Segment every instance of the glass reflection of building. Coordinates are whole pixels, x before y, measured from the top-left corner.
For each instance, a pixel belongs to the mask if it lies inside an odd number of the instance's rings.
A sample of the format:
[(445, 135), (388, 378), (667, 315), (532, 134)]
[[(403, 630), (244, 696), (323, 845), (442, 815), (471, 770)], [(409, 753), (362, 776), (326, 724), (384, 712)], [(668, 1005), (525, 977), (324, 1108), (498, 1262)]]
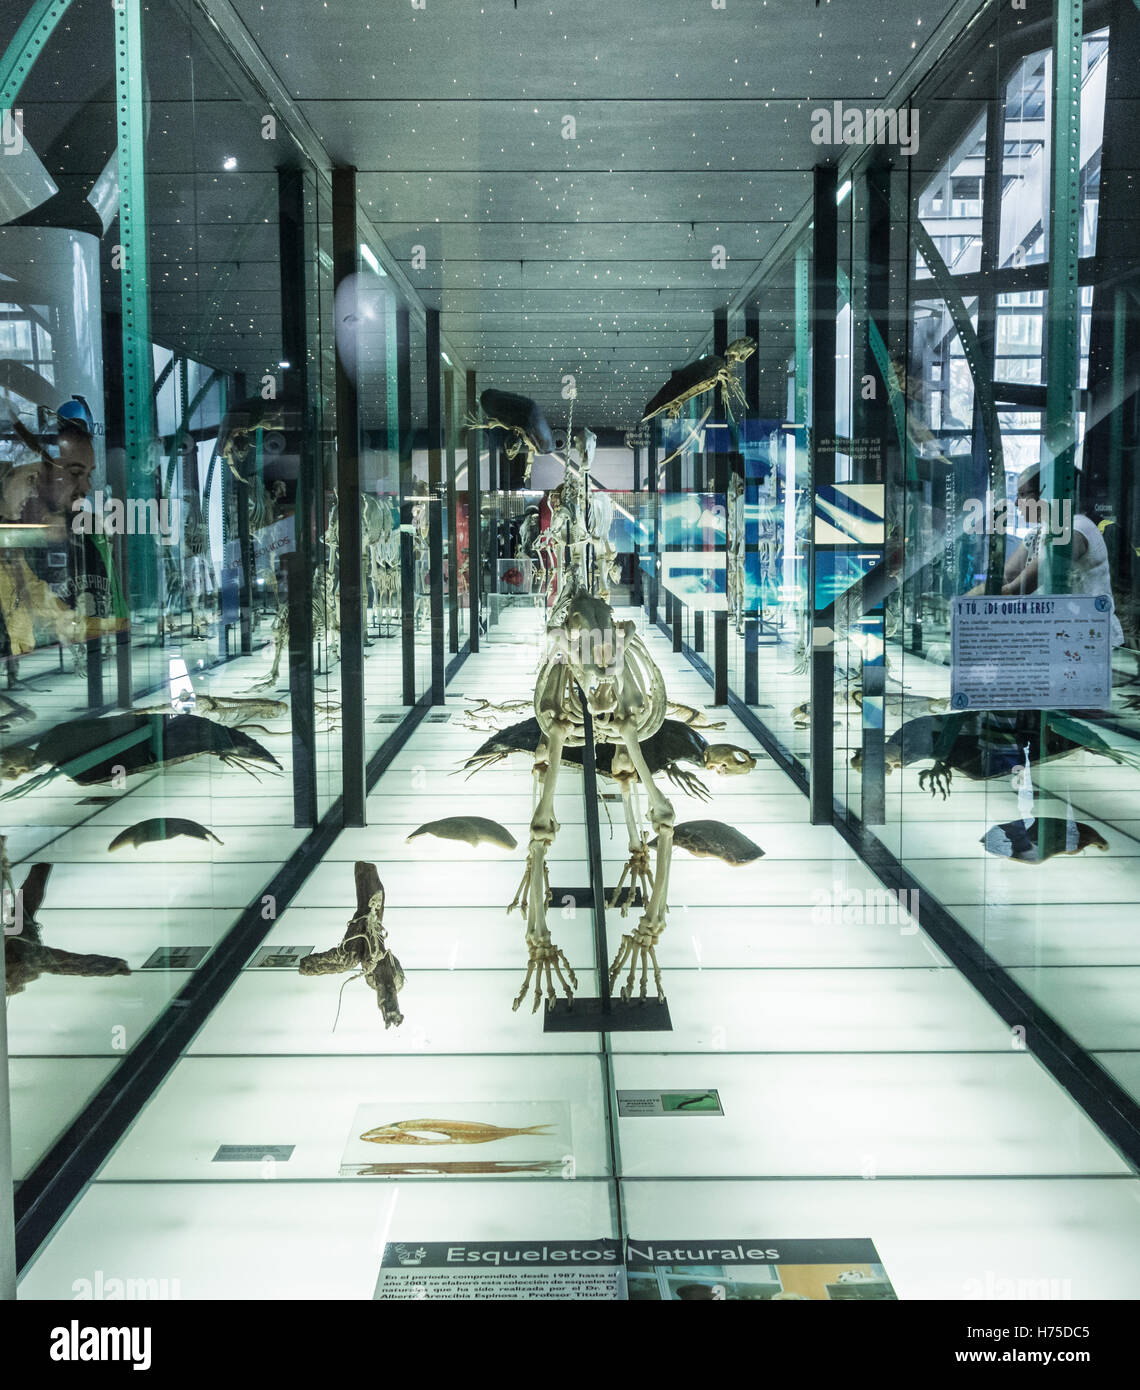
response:
[[(357, 1107), (391, 1102), (393, 1123), (450, 1104), (549, 1104), (572, 1167), (496, 1149), (375, 1164), (402, 1199), (385, 1240), (444, 1240), (477, 1180), (486, 1239), (805, 1234), (869, 1236), (898, 1297), (985, 1297), (986, 1269), (1032, 1267), (1035, 1229), (1055, 1236), (1080, 1298), (1133, 1293), (1140, 1093), (1135, 1026), (1138, 722), (1136, 129), (1140, 12), (1132, 0), (1086, 0), (1075, 28), (996, 3), (936, 4), (922, 29), (858, 0), (817, 12), (787, 52), (730, 6), (678, 71), (668, 23), (697, 22), (670, 0), (658, 35), (608, 5), (583, 5), (557, 68), (582, 106), (534, 94), (535, 15), (448, 14), (446, 21), (284, 0), (276, 18), (246, 0), (23, 0), (0, 28), (0, 747), (16, 1245), (25, 1298), (68, 1296), (64, 1270), (133, 1262), (180, 1277), (185, 1297), (371, 1296), (371, 1254), (325, 1286), (258, 1241), (287, 1221), (352, 1242), (339, 1150)], [(660, 947), (671, 1027), (576, 1032), (510, 1008), (529, 949), (509, 902), (526, 859), (538, 789), (528, 722), (552, 585), (568, 561), (549, 538), (572, 436), (591, 430), (591, 516), (608, 524), (589, 571), (659, 661), (684, 755), (661, 771), (680, 823), (714, 825), (676, 854), (670, 924)], [(950, 711), (956, 599), (997, 594), (1021, 546), (1036, 559), (1037, 593), (1063, 597), (1101, 573), (1119, 625), (1103, 704)], [(626, 860), (624, 806), (602, 769), (561, 768), (551, 898), (585, 997), (611, 999), (605, 964), (631, 920), (605, 898)], [(358, 864), (374, 863), (407, 990), (398, 1027), (371, 982), (308, 980), (298, 963), (331, 950), (375, 978), (377, 909)], [(880, 107), (910, 113), (915, 145), (813, 143), (812, 110), (875, 88)], [(622, 1091), (716, 1085), (723, 1115), (647, 1121), (620, 1113)], [(556, 444), (534, 455), (479, 402), (488, 387), (534, 404)], [(211, 1269), (195, 1236), (162, 1237), (164, 1214), (185, 1202), (206, 1231), (250, 1238)], [(411, 832), (456, 815), (489, 819), (517, 843), (440, 838)], [(976, 1234), (981, 1268), (922, 1234), (929, 1214)], [(1025, 487), (1074, 523), (1054, 536), (1016, 510)], [(744, 748), (755, 770), (730, 777), (701, 743)], [(884, 33), (859, 82), (850, 61), (873, 14)], [(673, 1297), (689, 1275), (661, 1268), (640, 1295)], [(264, 1182), (264, 1172), (297, 1181), (288, 1219)], [(724, 849), (725, 826), (765, 851), (747, 864)], [(880, 1297), (856, 1279), (829, 1297)], [(1005, 511), (1001, 535), (967, 524)]]

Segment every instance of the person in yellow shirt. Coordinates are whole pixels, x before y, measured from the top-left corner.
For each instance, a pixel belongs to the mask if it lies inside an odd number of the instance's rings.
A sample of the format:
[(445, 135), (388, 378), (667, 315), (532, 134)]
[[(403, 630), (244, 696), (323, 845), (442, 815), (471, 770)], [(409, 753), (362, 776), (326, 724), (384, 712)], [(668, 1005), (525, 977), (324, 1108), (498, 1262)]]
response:
[[(3, 627), (0, 637), (0, 655), (15, 659), (37, 647), (37, 626), (51, 629), (61, 644), (70, 645), (82, 637), (76, 613), (56, 595), (48, 584), (33, 573), (20, 549), (0, 545), (0, 617)], [(40, 467), (34, 464), (18, 465), (0, 462), (0, 527), (20, 523), (28, 501), (36, 492)]]

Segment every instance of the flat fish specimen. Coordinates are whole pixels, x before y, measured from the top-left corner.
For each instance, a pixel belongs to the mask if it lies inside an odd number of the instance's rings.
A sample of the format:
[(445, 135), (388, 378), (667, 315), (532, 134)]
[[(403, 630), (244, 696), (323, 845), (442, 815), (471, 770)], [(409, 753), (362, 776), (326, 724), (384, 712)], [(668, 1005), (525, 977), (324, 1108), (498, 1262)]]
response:
[[(738, 866), (753, 862), (764, 855), (764, 851), (746, 836), (731, 826), (715, 820), (699, 820), (676, 824), (674, 831), (674, 844), (686, 850), (695, 856), (718, 858), (729, 864)], [(649, 848), (655, 848), (658, 842), (655, 837), (650, 843)]]
[(517, 841), (505, 827), (490, 819), (477, 816), (453, 816), (424, 824), (405, 838), (407, 843), (422, 835), (429, 834), (439, 838), (460, 841), (475, 847), (484, 842), (505, 849), (516, 849)]
[(1041, 817), (1027, 821), (1019, 819), (991, 827), (980, 840), (990, 854), (1027, 863), (1038, 863), (1060, 854), (1076, 854), (1091, 846), (1107, 852), (1109, 844), (1100, 833), (1086, 823), (1054, 817)]
[(518, 1128), (509, 1128), (475, 1122), (421, 1119), (396, 1122), (370, 1130), (359, 1136), (364, 1141), (385, 1144), (443, 1145), (448, 1144), (478, 1144), (523, 1135), (548, 1134), (551, 1127), (547, 1124)]
[(142, 821), (125, 829), (110, 842), (107, 851), (112, 852), (127, 846), (138, 847), (144, 844), (172, 839), (178, 836), (183, 836), (204, 841), (213, 840), (219, 844), (224, 844), (212, 831), (189, 819), (159, 817)]
[(359, 1176), (425, 1176), (463, 1174), (488, 1175), (500, 1173), (525, 1172), (535, 1174), (560, 1174), (563, 1170), (562, 1160), (511, 1161), (507, 1160), (454, 1161), (453, 1162), (435, 1161), (428, 1163), (415, 1162), (366, 1165), (357, 1170)]

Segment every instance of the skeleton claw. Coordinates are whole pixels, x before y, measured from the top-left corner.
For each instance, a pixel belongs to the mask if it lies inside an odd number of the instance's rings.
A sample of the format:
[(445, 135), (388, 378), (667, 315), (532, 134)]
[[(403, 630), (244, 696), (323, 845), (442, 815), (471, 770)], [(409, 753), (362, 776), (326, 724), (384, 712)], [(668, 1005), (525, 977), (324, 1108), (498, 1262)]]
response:
[(952, 769), (943, 763), (937, 761), (933, 768), (921, 771), (918, 778), (920, 789), (926, 790), (927, 778), (930, 782), (930, 792), (933, 799), (936, 792), (940, 792), (943, 800), (948, 799), (952, 777)]
[(537, 1013), (542, 1000), (544, 979), (546, 988), (546, 997), (550, 1003), (556, 1002), (557, 995), (554, 983), (555, 975), (568, 1000), (572, 1000), (574, 991), (578, 986), (577, 978), (563, 951), (550, 941), (544, 945), (535, 945), (530, 948), (530, 958), (523, 986), (513, 1004), (513, 1011), (517, 1011), (527, 993), (533, 977), (535, 986), (532, 1014)]

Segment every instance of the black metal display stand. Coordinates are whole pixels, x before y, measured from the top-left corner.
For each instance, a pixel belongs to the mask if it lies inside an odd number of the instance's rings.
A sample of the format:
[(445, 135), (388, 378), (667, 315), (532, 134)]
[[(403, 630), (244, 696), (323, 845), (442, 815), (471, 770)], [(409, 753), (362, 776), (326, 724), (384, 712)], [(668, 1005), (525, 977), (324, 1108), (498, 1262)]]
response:
[(659, 998), (627, 1001), (612, 997), (609, 984), (609, 955), (605, 914), (606, 898), (601, 848), (595, 751), (592, 718), (579, 689), (584, 721), (583, 777), (584, 808), (594, 921), (595, 960), (599, 989), (599, 996), (562, 999), (546, 1005), (544, 1016), (544, 1033), (580, 1032), (673, 1031), (667, 1002)]

